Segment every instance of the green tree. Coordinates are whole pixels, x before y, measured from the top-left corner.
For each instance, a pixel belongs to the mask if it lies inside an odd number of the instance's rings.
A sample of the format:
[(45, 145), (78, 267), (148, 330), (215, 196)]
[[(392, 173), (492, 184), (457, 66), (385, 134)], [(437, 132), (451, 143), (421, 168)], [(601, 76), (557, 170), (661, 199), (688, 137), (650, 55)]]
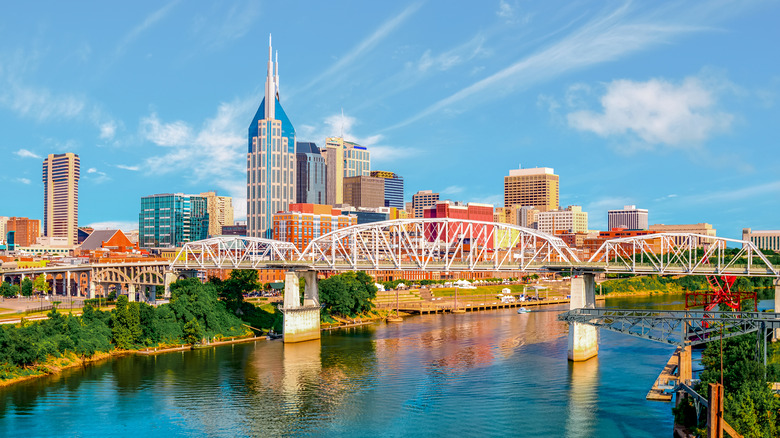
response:
[(15, 297), (18, 293), (18, 286), (11, 284), (7, 282), (3, 282), (0, 286), (0, 296), (6, 298), (10, 298)]
[(188, 344), (193, 345), (197, 343), (201, 340), (203, 336), (202, 331), (200, 325), (194, 317), (184, 325), (183, 329), (184, 339)]
[(140, 315), (138, 303), (129, 303), (127, 296), (121, 295), (117, 300), (116, 308), (112, 312), (111, 326), (113, 341), (117, 348), (122, 349), (131, 349), (137, 345), (141, 340), (143, 332), (140, 323)]
[(33, 285), (33, 289), (38, 292), (45, 294), (48, 294), (50, 290), (50, 287), (44, 275), (40, 274), (35, 280)]
[(30, 278), (26, 277), (27, 278), (24, 278), (21, 284), (21, 294), (26, 297), (32, 296), (33, 292), (33, 282)]
[(371, 277), (364, 272), (347, 272), (337, 275), (331, 277), (318, 283), (320, 301), (324, 304), (326, 312), (337, 314), (352, 316), (370, 311), (373, 307), (373, 300), (376, 296), (377, 289)]

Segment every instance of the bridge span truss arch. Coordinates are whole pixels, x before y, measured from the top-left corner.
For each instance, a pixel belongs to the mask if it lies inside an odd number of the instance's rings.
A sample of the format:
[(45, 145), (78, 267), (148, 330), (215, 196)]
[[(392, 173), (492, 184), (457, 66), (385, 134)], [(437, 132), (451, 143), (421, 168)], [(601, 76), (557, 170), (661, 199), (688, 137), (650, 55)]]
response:
[[(772, 264), (753, 242), (726, 238), (686, 233), (657, 233), (645, 235), (607, 240), (601, 246), (581, 268), (635, 274), (684, 275), (688, 274), (703, 275), (756, 276), (780, 277), (780, 267)], [(728, 244), (738, 247), (736, 252), (727, 250)]]
[(331, 270), (419, 270), (447, 272), (452, 271), (521, 271), (542, 269), (545, 263), (576, 265), (580, 261), (563, 240), (538, 231), (509, 224), (444, 218), (420, 218), (383, 221), (351, 226), (331, 232), (313, 240), (302, 253), (299, 260), (318, 269)]
[(178, 253), (170, 265), (169, 269), (254, 269), (263, 268), (275, 263), (280, 264), (294, 263), (300, 257), (300, 253), (294, 244), (271, 239), (237, 236), (220, 236), (207, 239), (186, 243)]

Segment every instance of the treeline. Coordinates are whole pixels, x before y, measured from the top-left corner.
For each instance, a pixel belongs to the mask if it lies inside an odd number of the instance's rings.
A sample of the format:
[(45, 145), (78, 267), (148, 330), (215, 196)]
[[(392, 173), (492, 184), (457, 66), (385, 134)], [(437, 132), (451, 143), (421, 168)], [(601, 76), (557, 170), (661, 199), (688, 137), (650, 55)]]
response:
[[(780, 381), (780, 365), (770, 362), (766, 368), (762, 361), (756, 360), (756, 338), (753, 333), (723, 340), (722, 359), (723, 373), (722, 380), (724, 387), (724, 418), (739, 433), (745, 437), (780, 437), (780, 399), (772, 391), (768, 383)], [(721, 382), (721, 355), (720, 342), (715, 341), (709, 343), (703, 352), (701, 362), (705, 367), (700, 376), (700, 382), (695, 388), (698, 393), (707, 396), (709, 384)], [(689, 398), (688, 401), (673, 409), (676, 423), (685, 425), (694, 432), (702, 433), (706, 424), (706, 419), (696, 422), (695, 408)], [(770, 344), (771, 356), (777, 362), (780, 345)]]
[(17, 326), (0, 326), (0, 379), (8, 379), (35, 372), (36, 367), (51, 357), (57, 358), (71, 354), (85, 360), (97, 353), (159, 346), (198, 343), (203, 338), (229, 337), (246, 335), (250, 333), (244, 324), (248, 321), (254, 327), (281, 330), (281, 316), (277, 312), (263, 310), (244, 302), (237, 291), (252, 286), (252, 275), (235, 270), (235, 277), (223, 282), (201, 283), (196, 279), (179, 280), (171, 285), (171, 298), (169, 303), (154, 307), (145, 303), (129, 302), (126, 296), (118, 297), (115, 310), (101, 311), (86, 303), (80, 316), (64, 315), (54, 310), (48, 314), (48, 319), (40, 321), (24, 321)]
[(355, 272), (350, 271), (318, 281), (319, 297), (323, 307), (322, 319), (327, 321), (330, 315), (348, 316), (350, 317), (371, 312), (374, 307), (372, 300), (376, 297), (377, 288), (372, 278), (363, 271)]
[[(621, 293), (634, 293), (651, 291), (666, 292), (677, 292), (709, 290), (710, 286), (705, 276), (696, 275), (682, 276), (678, 278), (653, 275), (648, 276), (635, 276), (626, 278), (612, 279), (600, 283), (600, 289), (602, 294)], [(741, 291), (749, 291), (771, 287), (773, 287), (772, 277), (738, 277), (732, 286), (732, 290)]]

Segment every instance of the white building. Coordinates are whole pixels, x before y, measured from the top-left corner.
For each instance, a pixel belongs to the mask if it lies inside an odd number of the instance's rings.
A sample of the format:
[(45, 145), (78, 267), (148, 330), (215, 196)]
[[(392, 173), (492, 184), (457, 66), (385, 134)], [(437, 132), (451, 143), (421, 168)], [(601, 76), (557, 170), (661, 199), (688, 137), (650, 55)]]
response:
[(629, 205), (620, 210), (608, 210), (608, 231), (617, 228), (632, 230), (648, 230), (648, 209), (637, 209), (635, 205)]
[(761, 250), (765, 250), (780, 251), (780, 230), (753, 230), (749, 228), (745, 228), (742, 232), (742, 240), (750, 241), (756, 245)]
[(538, 213), (538, 230), (552, 235), (557, 231), (564, 230), (570, 233), (587, 233), (588, 229), (588, 216), (587, 212), (583, 212), (581, 206), (570, 206), (563, 210), (555, 210)]

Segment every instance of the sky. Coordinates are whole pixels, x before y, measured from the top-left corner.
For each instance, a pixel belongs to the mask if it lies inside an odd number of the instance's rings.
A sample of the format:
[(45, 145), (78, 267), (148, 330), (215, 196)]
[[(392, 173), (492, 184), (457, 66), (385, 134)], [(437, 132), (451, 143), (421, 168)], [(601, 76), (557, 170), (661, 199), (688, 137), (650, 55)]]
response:
[(247, 128), (263, 97), (269, 33), (279, 60), (280, 100), (301, 141), (313, 141), (323, 147), (325, 137), (341, 135), (370, 148), (373, 170), (390, 170), (404, 177), (406, 202), (418, 190), (435, 190), (445, 199), (503, 205), (503, 177), (516, 167), (552, 167), (560, 177), (560, 205), (579, 205), (588, 212), (590, 229), (606, 229), (607, 210), (632, 205), (649, 210), (649, 222), (669, 224), (711, 223), (722, 237), (740, 238), (742, 228), (780, 229), (780, 52), (780, 1), (639, 2), (557, 1), (266, 2), (254, 1), (11, 2), (0, 13), (0, 190), (0, 215), (43, 218), (42, 158), (51, 153), (76, 152), (81, 158), (79, 225), (136, 229), (141, 197), (158, 193), (198, 193), (211, 190), (233, 197), (237, 218), (245, 217)]

